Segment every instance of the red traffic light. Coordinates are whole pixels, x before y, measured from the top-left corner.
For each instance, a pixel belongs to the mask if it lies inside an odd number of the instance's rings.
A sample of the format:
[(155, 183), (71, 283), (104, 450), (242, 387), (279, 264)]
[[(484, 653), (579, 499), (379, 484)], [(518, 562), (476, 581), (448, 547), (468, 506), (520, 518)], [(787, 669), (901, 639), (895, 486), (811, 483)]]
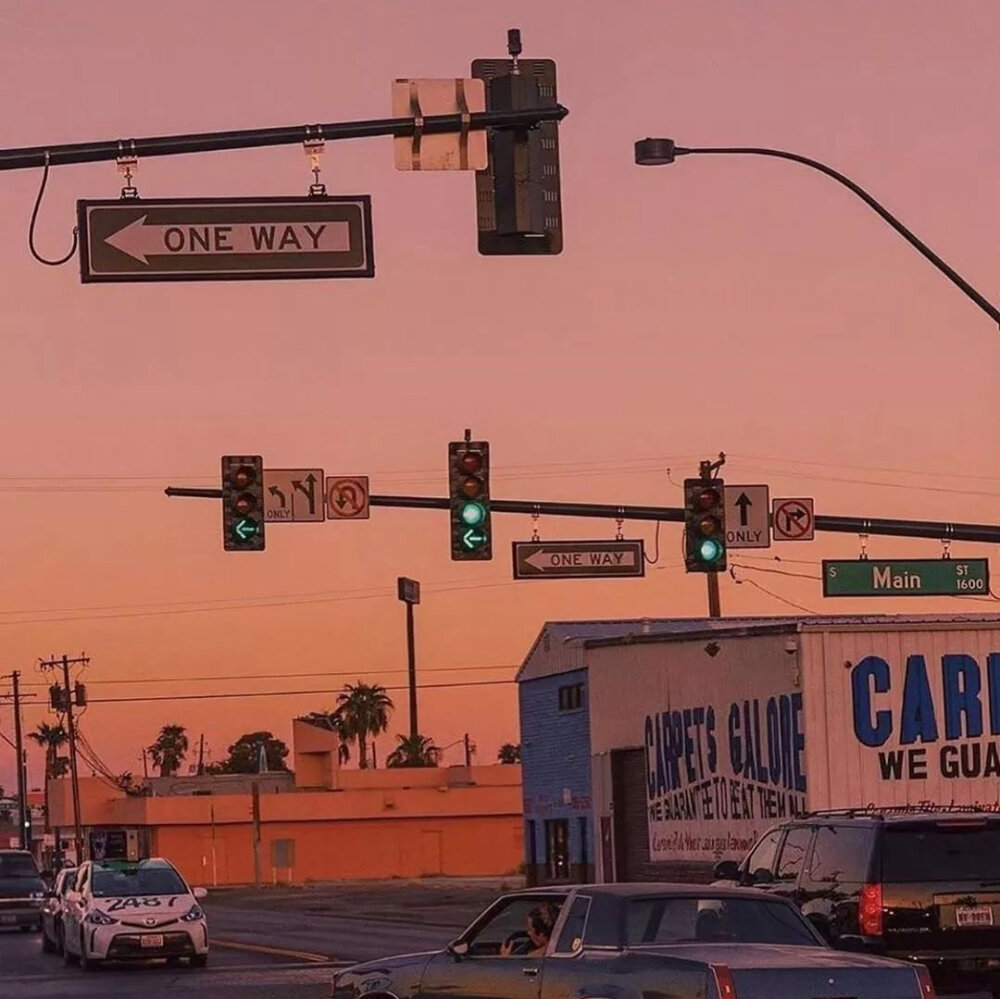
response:
[(255, 482), (255, 474), (252, 467), (245, 465), (241, 465), (233, 474), (233, 482), (239, 489), (244, 489), (251, 485)]
[(720, 504), (720, 495), (717, 489), (711, 488), (705, 488), (698, 493), (697, 502), (699, 507), (704, 510), (712, 509)]
[(461, 458), (459, 463), (462, 470), (471, 475), (477, 473), (482, 469), (483, 461), (482, 457), (478, 452), (465, 452)]

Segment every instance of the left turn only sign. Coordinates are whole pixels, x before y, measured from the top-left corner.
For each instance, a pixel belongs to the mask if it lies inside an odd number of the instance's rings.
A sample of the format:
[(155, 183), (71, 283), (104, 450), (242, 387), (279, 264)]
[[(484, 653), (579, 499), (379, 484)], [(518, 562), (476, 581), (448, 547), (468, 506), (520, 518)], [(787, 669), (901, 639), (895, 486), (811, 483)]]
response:
[(77, 205), (82, 283), (191, 280), (249, 280), (287, 278), (374, 277), (370, 195), (275, 198), (187, 199), (78, 201)]

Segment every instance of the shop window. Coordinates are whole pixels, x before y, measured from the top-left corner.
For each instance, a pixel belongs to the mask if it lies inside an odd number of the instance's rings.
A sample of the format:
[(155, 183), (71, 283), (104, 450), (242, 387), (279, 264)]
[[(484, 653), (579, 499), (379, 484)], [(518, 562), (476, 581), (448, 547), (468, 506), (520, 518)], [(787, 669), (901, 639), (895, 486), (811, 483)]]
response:
[(559, 712), (565, 712), (578, 710), (583, 707), (584, 691), (584, 683), (576, 683), (576, 684), (561, 686), (558, 690), (558, 696)]

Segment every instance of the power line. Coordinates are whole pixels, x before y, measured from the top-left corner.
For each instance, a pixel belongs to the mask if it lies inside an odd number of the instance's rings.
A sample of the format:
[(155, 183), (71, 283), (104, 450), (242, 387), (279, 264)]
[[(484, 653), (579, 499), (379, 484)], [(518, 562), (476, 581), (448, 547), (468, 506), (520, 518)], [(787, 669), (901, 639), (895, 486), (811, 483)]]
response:
[[(262, 697), (275, 697), (329, 695), (339, 693), (337, 689), (324, 688), (320, 689), (285, 691), (247, 691), (195, 694), (136, 696), (109, 698), (93, 698), (88, 701), (92, 704), (101, 704), (205, 700)], [(515, 683), (514, 678), (500, 680), (481, 680), (444, 683), (421, 684), (418, 689), (422, 691), (433, 689), (453, 689), (471, 687), (506, 685)], [(408, 686), (384, 686), (385, 691), (408, 691)]]
[[(186, 683), (193, 682), (214, 682), (230, 680), (250, 680), (307, 678), (322, 677), (331, 678), (386, 675), (406, 673), (406, 668), (386, 669), (370, 669), (363, 668), (347, 671), (313, 671), (282, 673), (273, 673), (180, 677), (176, 675), (168, 677), (120, 678), (106, 678), (88, 681), (88, 686), (113, 684), (118, 685), (176, 683), (180, 680)], [(421, 673), (432, 672), (472, 672), (502, 670), (518, 670), (520, 665), (499, 665), (448, 666), (438, 667), (421, 667)], [(42, 681), (20, 685), (24, 687), (47, 687)]]

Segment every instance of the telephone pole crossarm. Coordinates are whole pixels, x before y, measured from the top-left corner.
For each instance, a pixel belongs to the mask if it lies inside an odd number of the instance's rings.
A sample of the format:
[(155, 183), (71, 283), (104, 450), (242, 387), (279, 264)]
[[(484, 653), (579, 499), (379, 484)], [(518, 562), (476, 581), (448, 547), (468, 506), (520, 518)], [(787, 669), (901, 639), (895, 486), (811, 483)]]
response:
[[(124, 155), (146, 158), (160, 156), (299, 144), (320, 139), (327, 141), (384, 136), (404, 137), (413, 135), (418, 127), (416, 118), (407, 117), (242, 130), (64, 144), (0, 150), (0, 171), (117, 160)], [(422, 134), (460, 133), (469, 130), (516, 128), (530, 128), (543, 122), (563, 120), (569, 112), (566, 107), (558, 105), (510, 111), (485, 111), (468, 114), (429, 115), (423, 118), (419, 127)]]
[[(924, 521), (897, 519), (817, 515), (815, 519), (815, 531), (822, 532), (920, 538), (996, 544), (1000, 542), (1000, 525)], [(496, 513), (535, 514), (553, 516), (657, 522), (684, 522), (684, 508), (672, 507), (491, 499), (491, 510)], [(449, 497), (382, 495), (370, 495), (370, 506), (378, 507), (449, 510)], [(222, 499), (222, 490), (208, 488), (166, 487), (167, 496)]]

